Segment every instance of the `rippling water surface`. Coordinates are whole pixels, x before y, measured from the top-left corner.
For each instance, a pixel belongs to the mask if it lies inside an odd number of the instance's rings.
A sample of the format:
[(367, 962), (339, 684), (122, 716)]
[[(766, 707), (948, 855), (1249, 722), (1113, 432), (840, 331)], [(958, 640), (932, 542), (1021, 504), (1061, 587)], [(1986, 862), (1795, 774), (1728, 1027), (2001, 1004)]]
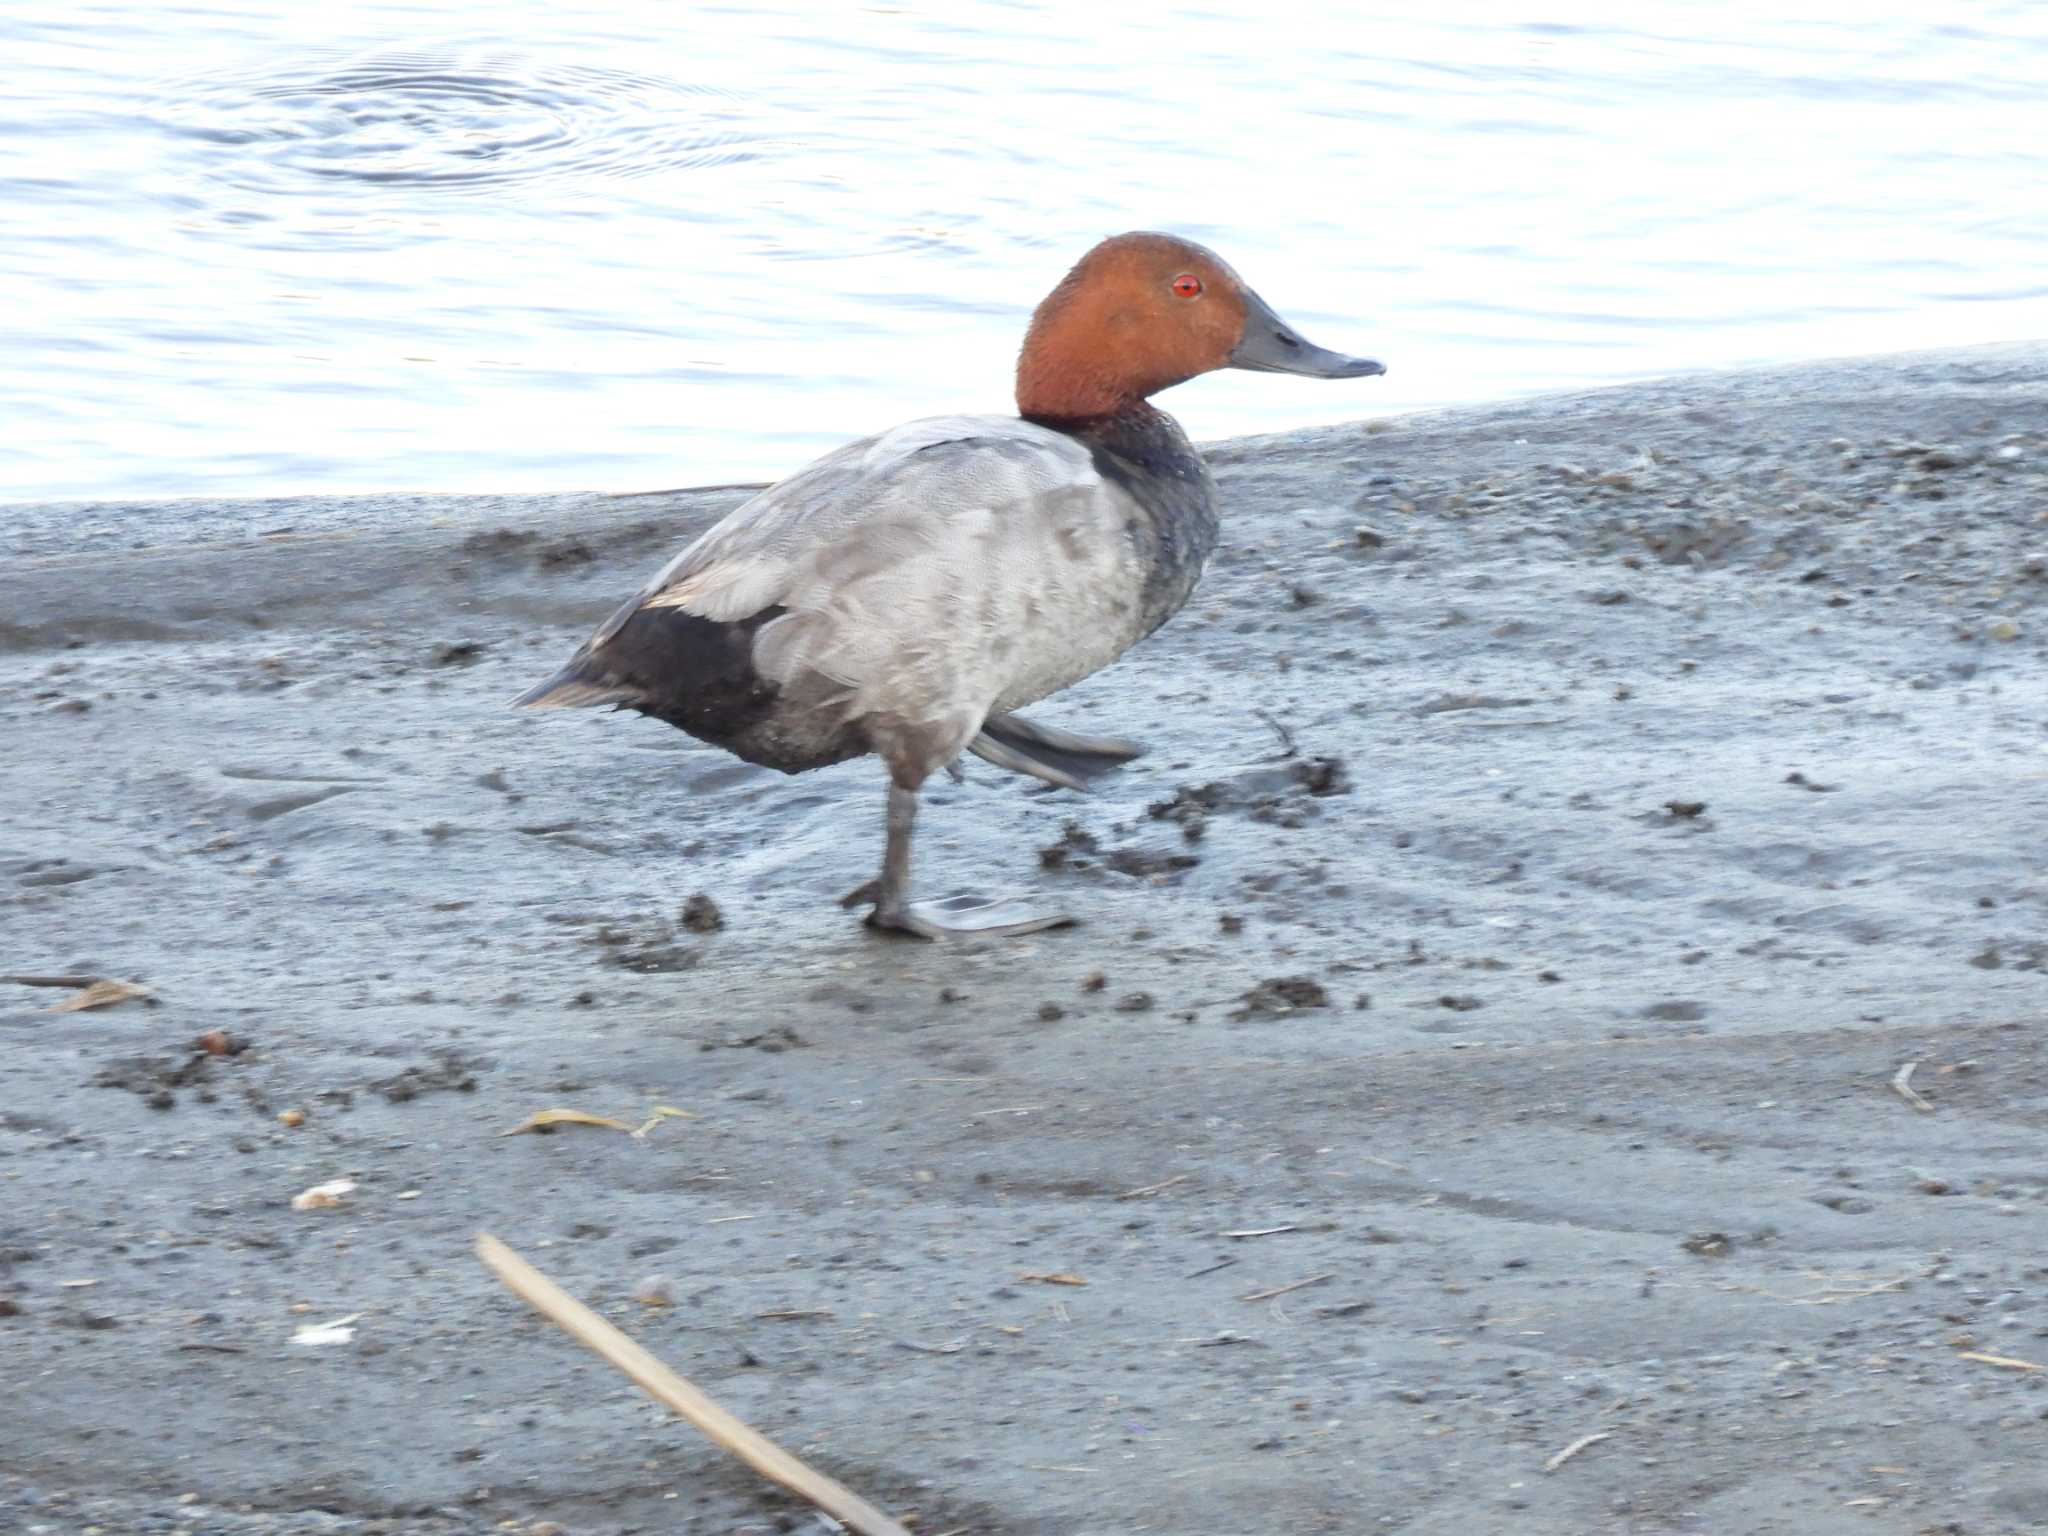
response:
[(1013, 351), (1031, 305), (1089, 242), (1125, 227), (1169, 227), (1213, 244), (1315, 340), (1385, 358), (1389, 377), (1357, 384), (1214, 375), (1167, 397), (1196, 436), (1212, 437), (1720, 365), (2048, 335), (2048, 6), (1719, 4), (1568, 0), (1528, 13), (1478, 0), (1325, 9), (1312, 25), (1287, 6), (949, 3), (899, 6), (454, 3), (244, 0), (152, 5), (8, 0), (0, 32), (0, 497), (168, 496), (357, 489), (622, 489), (775, 476), (845, 437), (927, 411), (1006, 408)]

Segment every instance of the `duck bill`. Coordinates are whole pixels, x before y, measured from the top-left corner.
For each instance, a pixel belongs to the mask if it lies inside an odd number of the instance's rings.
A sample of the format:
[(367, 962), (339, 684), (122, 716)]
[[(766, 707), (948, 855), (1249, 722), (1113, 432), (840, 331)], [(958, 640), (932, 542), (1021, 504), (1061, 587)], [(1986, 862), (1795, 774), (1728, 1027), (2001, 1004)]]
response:
[(1226, 366), (1245, 370), (1274, 372), (1333, 379), (1381, 375), (1387, 371), (1379, 361), (1332, 352), (1305, 341), (1256, 295), (1248, 290), (1244, 294), (1245, 316), (1240, 340), (1228, 355)]

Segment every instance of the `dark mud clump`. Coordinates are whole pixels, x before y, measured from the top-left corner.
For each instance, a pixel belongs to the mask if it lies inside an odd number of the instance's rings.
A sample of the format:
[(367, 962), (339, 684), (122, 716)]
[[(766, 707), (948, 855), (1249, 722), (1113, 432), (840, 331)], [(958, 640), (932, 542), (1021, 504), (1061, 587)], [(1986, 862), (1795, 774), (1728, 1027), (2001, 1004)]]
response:
[(391, 1103), (403, 1103), (434, 1092), (474, 1092), (477, 1087), (476, 1068), (479, 1064), (472, 1059), (453, 1051), (439, 1052), (429, 1064), (409, 1066), (389, 1077), (371, 1082), (367, 1087)]
[(1084, 872), (1100, 868), (1138, 879), (1161, 879), (1183, 873), (1201, 863), (1198, 856), (1182, 852), (1166, 852), (1133, 845), (1104, 851), (1098, 838), (1075, 822), (1067, 822), (1059, 839), (1037, 850), (1041, 867), (1049, 871)]
[(1163, 853), (1137, 848), (1123, 848), (1112, 851), (1105, 860), (1106, 866), (1115, 872), (1138, 878), (1156, 879), (1181, 873), (1200, 864), (1199, 856), (1185, 853)]
[(1241, 995), (1242, 1007), (1231, 1012), (1230, 1017), (1239, 1020), (1260, 1016), (1280, 1016), (1304, 1010), (1327, 1008), (1330, 1000), (1327, 991), (1319, 982), (1305, 976), (1267, 978)]
[(540, 536), (536, 532), (508, 529), (498, 529), (473, 534), (464, 538), (459, 547), (463, 553), (488, 558), (500, 558), (520, 551), (537, 542)]
[(1295, 830), (1320, 813), (1316, 800), (1349, 792), (1352, 786), (1342, 760), (1333, 756), (1296, 757), (1280, 764), (1256, 768), (1198, 786), (1181, 786), (1170, 799), (1154, 802), (1147, 810), (1152, 818), (1178, 824), (1186, 841), (1197, 841), (1205, 834), (1208, 819), (1215, 814), (1239, 812), (1254, 820)]
[(570, 538), (558, 541), (543, 548), (536, 559), (539, 569), (548, 570), (591, 563), (597, 556), (588, 544), (579, 539)]
[(1038, 850), (1038, 857), (1042, 868), (1052, 871), (1089, 868), (1099, 849), (1099, 841), (1076, 822), (1070, 821), (1064, 825), (1060, 838)]
[[(703, 961), (703, 951), (679, 943), (675, 926), (663, 920), (653, 920), (637, 926), (599, 925), (584, 941), (601, 949), (601, 963), (644, 974), (669, 973), (693, 969)], [(689, 910), (686, 904), (685, 919), (687, 923)]]
[(756, 1050), (771, 1054), (781, 1053), (786, 1050), (807, 1048), (811, 1043), (791, 1027), (780, 1026), (753, 1034), (700, 1041), (699, 1051), (708, 1052), (724, 1049), (741, 1050)]
[(107, 1063), (92, 1079), (93, 1086), (122, 1089), (139, 1095), (151, 1109), (170, 1110), (178, 1101), (175, 1089), (196, 1088), (201, 1101), (210, 1101), (214, 1095), (209, 1085), (212, 1065), (226, 1054), (197, 1043), (194, 1049), (182, 1056), (130, 1056)]
[(679, 921), (683, 929), (695, 933), (709, 933), (725, 928), (725, 919), (719, 905), (708, 895), (699, 891), (687, 898), (680, 909)]

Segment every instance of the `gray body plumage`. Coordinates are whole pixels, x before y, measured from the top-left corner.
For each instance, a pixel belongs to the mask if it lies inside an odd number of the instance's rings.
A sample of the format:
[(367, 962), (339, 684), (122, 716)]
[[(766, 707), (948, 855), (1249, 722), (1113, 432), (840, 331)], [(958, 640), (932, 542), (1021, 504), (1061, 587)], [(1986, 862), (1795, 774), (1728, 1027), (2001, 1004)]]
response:
[(975, 745), (983, 726), (1100, 670), (1180, 608), (1216, 540), (1213, 485), (1201, 461), (1171, 418), (1143, 406), (1126, 418), (1074, 434), (1014, 417), (947, 416), (918, 421), (841, 447), (752, 499), (702, 535), (604, 623), (565, 669), (520, 702), (559, 705), (611, 703), (642, 709), (757, 762), (795, 772), (875, 749), (900, 781), (914, 783)]

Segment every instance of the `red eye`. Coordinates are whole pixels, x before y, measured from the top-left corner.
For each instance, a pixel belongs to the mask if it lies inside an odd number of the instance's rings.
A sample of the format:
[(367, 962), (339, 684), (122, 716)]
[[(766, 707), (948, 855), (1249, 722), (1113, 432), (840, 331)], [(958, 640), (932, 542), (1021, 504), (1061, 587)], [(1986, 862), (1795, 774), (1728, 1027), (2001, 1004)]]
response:
[(1178, 296), (1191, 299), (1202, 293), (1203, 285), (1200, 279), (1191, 273), (1182, 273), (1175, 277), (1169, 285)]

